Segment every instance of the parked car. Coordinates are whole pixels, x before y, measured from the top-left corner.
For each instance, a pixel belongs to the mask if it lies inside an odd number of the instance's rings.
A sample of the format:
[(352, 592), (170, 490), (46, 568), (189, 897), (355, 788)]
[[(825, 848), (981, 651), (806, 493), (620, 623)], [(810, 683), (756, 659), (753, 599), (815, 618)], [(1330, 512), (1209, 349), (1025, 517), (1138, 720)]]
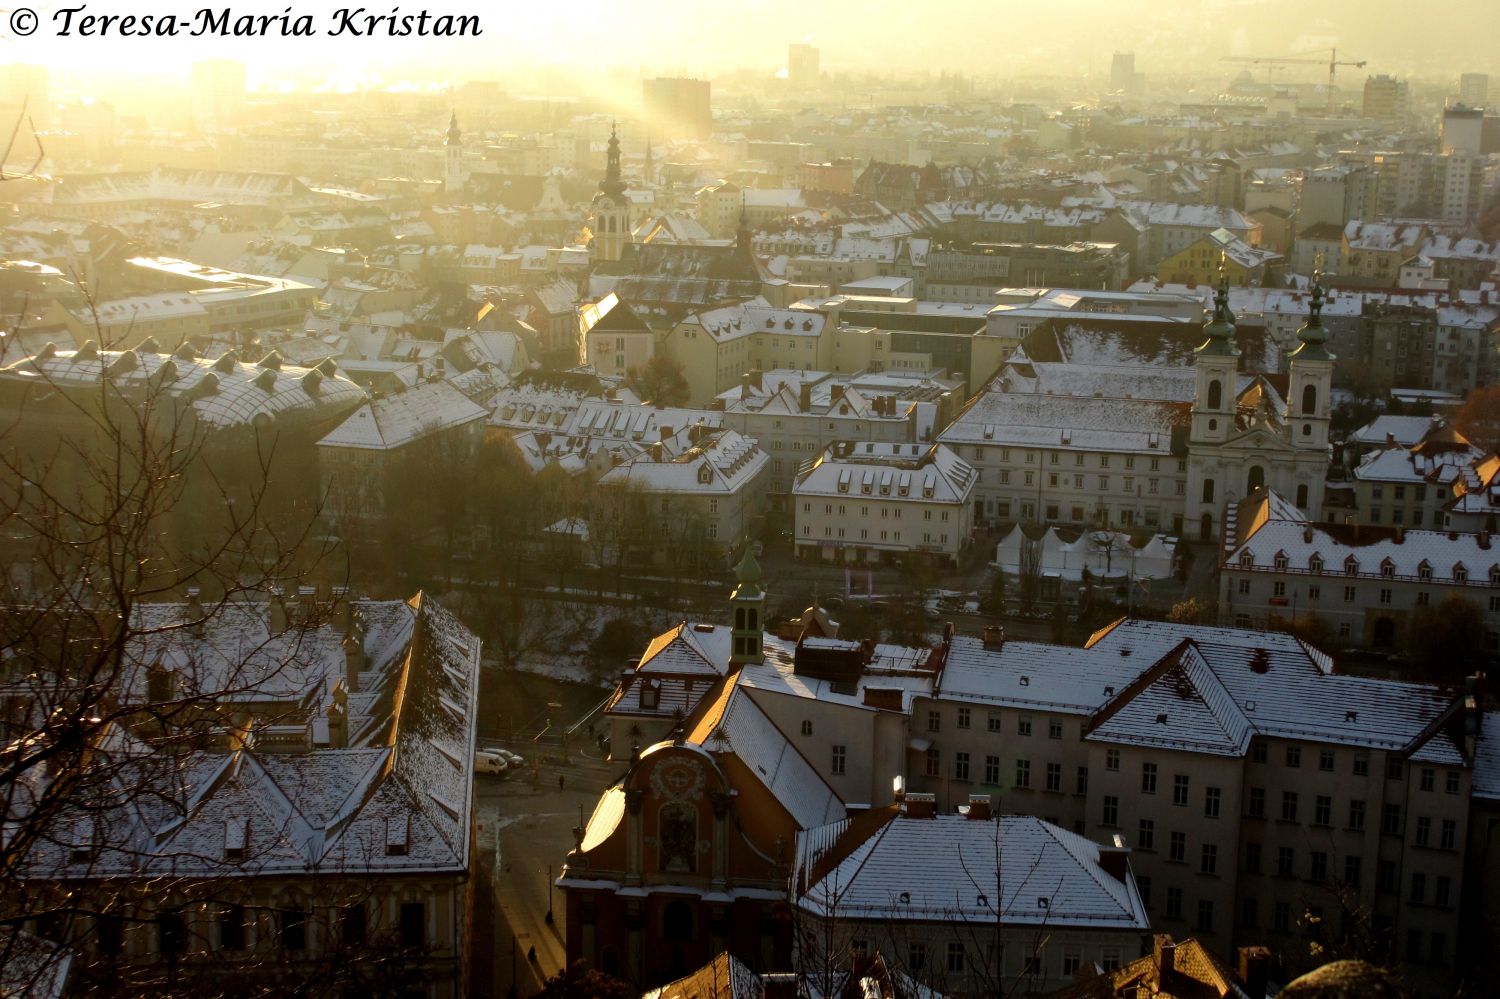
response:
[(510, 761), (498, 751), (477, 751), (475, 755), (475, 772), (482, 774), (502, 774), (510, 765)]
[(511, 768), (518, 768), (524, 765), (525, 761), (523, 757), (506, 750), (501, 749), (495, 751), (505, 759)]

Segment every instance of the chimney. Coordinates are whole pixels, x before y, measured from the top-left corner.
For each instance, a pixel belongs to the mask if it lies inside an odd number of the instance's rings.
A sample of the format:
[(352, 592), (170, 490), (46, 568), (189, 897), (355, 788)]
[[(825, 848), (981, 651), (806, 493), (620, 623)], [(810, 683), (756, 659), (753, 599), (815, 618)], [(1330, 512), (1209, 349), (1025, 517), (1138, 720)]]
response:
[(283, 634), (288, 629), (288, 620), (287, 607), (281, 587), (277, 586), (272, 589), (269, 611), (269, 622), (270, 630), (273, 635)]
[(350, 633), (352, 626), (352, 607), (348, 597), (349, 588), (345, 586), (333, 586), (330, 591), (333, 604), (333, 619), (340, 635), (346, 635)]
[(1005, 639), (1004, 627), (997, 625), (986, 625), (983, 631), (983, 647), (988, 650), (998, 650), (1003, 647)]
[(905, 817), (915, 819), (934, 819), (936, 814), (936, 805), (935, 794), (928, 792), (906, 792), (903, 801), (903, 813)]
[(347, 748), (348, 734), (347, 694), (343, 683), (336, 683), (333, 694), (333, 698), (327, 709), (328, 721), (329, 748), (338, 749)]
[(365, 670), (367, 665), (365, 653), (361, 636), (352, 631), (344, 637), (342, 644), (345, 658), (344, 680), (348, 691), (356, 694), (360, 689), (359, 674)]
[(837, 383), (830, 386), (830, 396), (832, 402), (837, 402), (843, 398), (845, 394), (845, 386)]
[(811, 395), (812, 387), (808, 382), (803, 382), (800, 387), (799, 398), (799, 411), (805, 413), (810, 411), (811, 407)]
[(1160, 983), (1166, 986), (1175, 972), (1175, 942), (1169, 934), (1155, 934), (1153, 942), (1153, 960), (1158, 970)]
[(187, 617), (189, 624), (189, 632), (196, 637), (202, 637), (205, 615), (201, 600), (201, 592), (199, 587), (188, 587), (187, 592)]
[(968, 799), (966, 814), (967, 819), (974, 821), (989, 821), (992, 817), (992, 807), (990, 795), (984, 794), (971, 794)]
[(1262, 999), (1266, 996), (1271, 955), (1269, 949), (1262, 946), (1240, 947), (1237, 952), (1238, 962), (1238, 973), (1248, 995), (1253, 999)]
[(669, 425), (661, 425), (659, 429), (660, 437), (660, 441), (665, 441), (674, 436), (674, 428)]
[(1099, 845), (1099, 864), (1104, 871), (1117, 880), (1124, 883), (1127, 877), (1129, 865), (1128, 861), (1130, 850), (1126, 847), (1122, 836), (1115, 834), (1112, 845)]
[(758, 392), (763, 389), (763, 370), (757, 367), (750, 370), (749, 375), (749, 382)]
[(1478, 545), (1483, 550), (1488, 550), (1490, 547), (1491, 537), (1488, 529), (1484, 529), (1478, 532)]
[(1387, 432), (1386, 437), (1386, 447), (1393, 447), (1397, 446), (1397, 442), (1392, 432)]

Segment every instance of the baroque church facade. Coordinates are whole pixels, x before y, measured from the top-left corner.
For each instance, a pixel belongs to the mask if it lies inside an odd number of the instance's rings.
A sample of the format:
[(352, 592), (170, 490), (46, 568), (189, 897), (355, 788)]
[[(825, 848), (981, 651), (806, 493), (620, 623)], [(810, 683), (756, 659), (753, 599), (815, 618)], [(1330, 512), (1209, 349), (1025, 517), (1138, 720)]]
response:
[(1299, 345), (1291, 356), (1285, 394), (1263, 375), (1241, 380), (1233, 314), (1229, 311), (1227, 279), (1222, 278), (1216, 291), (1214, 316), (1205, 327), (1206, 340), (1194, 351), (1195, 388), (1188, 445), (1188, 471), (1184, 534), (1205, 541), (1218, 540), (1226, 508), (1265, 486), (1290, 499), (1314, 521), (1321, 518), (1329, 456), (1329, 416), (1333, 355), (1327, 348), (1328, 334), (1321, 321), (1323, 294), (1319, 277), (1315, 276), (1307, 320), (1298, 332)]

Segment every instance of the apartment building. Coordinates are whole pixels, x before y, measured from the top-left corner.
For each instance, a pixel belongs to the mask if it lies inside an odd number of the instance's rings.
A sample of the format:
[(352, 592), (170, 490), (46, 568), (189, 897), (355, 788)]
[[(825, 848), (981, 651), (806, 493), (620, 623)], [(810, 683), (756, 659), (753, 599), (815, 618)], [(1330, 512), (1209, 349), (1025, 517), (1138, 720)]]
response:
[(860, 443), (847, 441), (833, 444), (800, 468), (791, 491), (795, 548), (798, 558), (859, 564), (898, 561), (918, 553), (942, 563), (955, 565), (972, 540), (974, 469), (945, 445)]
[(1408, 444), (1398, 441), (1393, 434), (1360, 456), (1352, 471), (1353, 507), (1339, 510), (1344, 520), (1360, 524), (1476, 531), (1485, 528), (1487, 519), (1500, 511), (1490, 493), (1500, 460), (1472, 444), (1462, 433), (1442, 419), (1433, 418), (1415, 442)]
[(951, 380), (895, 373), (862, 373), (847, 375), (775, 369), (765, 372), (753, 370), (742, 376), (741, 386), (718, 396), (725, 424), (759, 441), (771, 458), (770, 486), (773, 503), (786, 503), (799, 466), (835, 441), (913, 443), (930, 440), (937, 428), (947, 424), (957, 407), (962, 385)]
[(1353, 525), (1314, 525), (1283, 497), (1266, 490), (1241, 502), (1226, 522), (1226, 547), (1220, 570), (1220, 619), (1241, 628), (1264, 627), (1309, 618), (1323, 619), (1341, 643), (1384, 649), (1398, 648), (1410, 638), (1417, 614), (1452, 594), (1471, 601), (1487, 615), (1489, 653), (1500, 651), (1500, 596), (1492, 595), (1500, 581), (1500, 548), (1492, 552), (1490, 534)]

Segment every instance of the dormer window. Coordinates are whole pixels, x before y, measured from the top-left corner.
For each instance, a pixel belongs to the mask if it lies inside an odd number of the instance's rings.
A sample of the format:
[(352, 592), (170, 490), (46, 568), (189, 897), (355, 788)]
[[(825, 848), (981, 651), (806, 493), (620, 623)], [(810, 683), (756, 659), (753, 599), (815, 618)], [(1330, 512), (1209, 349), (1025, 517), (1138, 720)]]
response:
[(642, 709), (653, 710), (659, 706), (659, 686), (653, 681), (648, 680), (643, 683), (640, 693), (640, 705)]
[(1495, 565), (1491, 567), (1489, 574), (1490, 586), (1500, 586), (1500, 565)]
[(1253, 568), (1255, 559), (1252, 551), (1245, 549), (1240, 555), (1239, 560), (1240, 568), (1247, 569)]
[(1393, 578), (1395, 574), (1395, 567), (1393, 562), (1388, 558), (1382, 561), (1380, 568), (1382, 578)]
[(1321, 574), (1323, 567), (1323, 561), (1319, 555), (1315, 554), (1310, 557), (1308, 566), (1309, 570), (1312, 574)]
[(1425, 560), (1418, 565), (1417, 575), (1420, 580), (1426, 581), (1432, 579), (1432, 571), (1430, 563)]
[(248, 844), (250, 827), (248, 818), (238, 817), (232, 817), (225, 820), (224, 859), (229, 862), (238, 862), (245, 859)]
[(1288, 558), (1284, 552), (1278, 552), (1274, 559), (1274, 566), (1277, 571), (1285, 571), (1288, 566)]
[(1468, 572), (1465, 566), (1461, 563), (1454, 567), (1452, 575), (1455, 583), (1466, 583), (1468, 580)]
[(386, 818), (386, 856), (407, 856), (409, 847), (409, 814), (403, 813)]
[(1358, 560), (1351, 555), (1345, 560), (1344, 567), (1345, 574), (1349, 576), (1353, 576), (1358, 574), (1359, 568)]

